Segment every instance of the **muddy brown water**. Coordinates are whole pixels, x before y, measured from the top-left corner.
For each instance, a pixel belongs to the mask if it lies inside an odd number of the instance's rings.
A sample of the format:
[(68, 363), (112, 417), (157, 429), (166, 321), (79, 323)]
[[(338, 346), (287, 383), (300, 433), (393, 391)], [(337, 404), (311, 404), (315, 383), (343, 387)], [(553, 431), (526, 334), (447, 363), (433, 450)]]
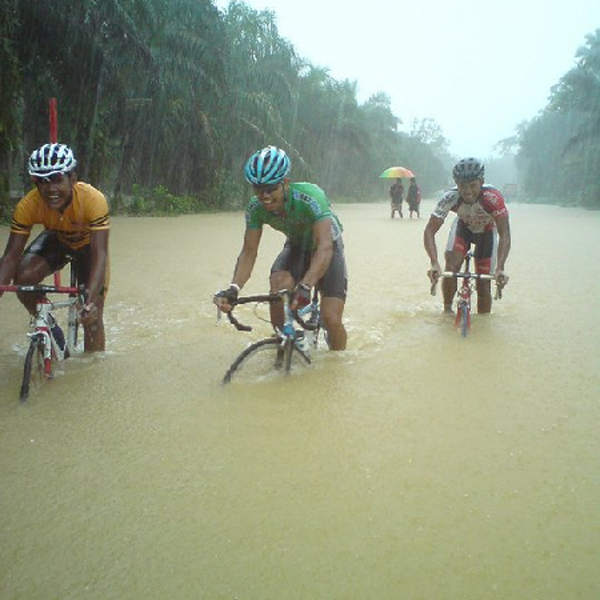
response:
[[(512, 280), (490, 316), (474, 318), (471, 334), (464, 340), (441, 313), (441, 296), (430, 297), (426, 273), (428, 266), (421, 240), (425, 219), (390, 219), (388, 203), (336, 207), (344, 224), (351, 290), (347, 305), (348, 351), (336, 354), (319, 349), (313, 365), (285, 379), (278, 377), (219, 385), (227, 366), (249, 341), (268, 333), (268, 326), (247, 313), (256, 330), (246, 335), (217, 320), (210, 295), (228, 282), (243, 232), (242, 213), (165, 218), (114, 218), (111, 234), (112, 276), (106, 312), (108, 347), (104, 355), (68, 359), (56, 378), (23, 405), (17, 402), (28, 319), (12, 295), (0, 299), (0, 528), (1, 534), (0, 597), (7, 600), (92, 599), (409, 600), (595, 600), (600, 597), (600, 435), (600, 213), (546, 206), (510, 205), (514, 245), (506, 269)], [(269, 264), (283, 241), (279, 234), (266, 230), (254, 276), (245, 291), (265, 292)], [(4, 246), (9, 230), (0, 228), (0, 246)], [(433, 203), (425, 200), (422, 215), (428, 215)]]

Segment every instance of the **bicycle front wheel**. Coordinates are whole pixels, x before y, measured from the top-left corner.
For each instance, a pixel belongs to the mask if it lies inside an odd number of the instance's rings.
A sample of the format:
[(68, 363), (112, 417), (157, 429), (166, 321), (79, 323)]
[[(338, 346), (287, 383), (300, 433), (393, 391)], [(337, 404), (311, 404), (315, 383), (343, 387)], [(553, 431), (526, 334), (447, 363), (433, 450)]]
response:
[(31, 390), (40, 386), (45, 378), (45, 374), (44, 343), (42, 339), (38, 338), (33, 338), (30, 343), (25, 359), (22, 383), (20, 393), (20, 400), (25, 401), (29, 396)]
[(294, 347), (294, 343), (291, 338), (287, 338), (285, 342), (283, 348), (283, 367), (285, 376), (290, 374), (291, 368), (293, 351)]
[(470, 323), (470, 311), (466, 302), (460, 307), (461, 315), (461, 328), (462, 336), (466, 338)]
[(229, 383), (235, 374), (237, 380), (242, 374), (250, 380), (264, 379), (282, 371), (286, 375), (290, 373), (295, 357), (301, 358), (302, 362), (309, 364), (311, 359), (296, 347), (291, 339), (282, 346), (281, 339), (275, 338), (268, 338), (256, 342), (247, 347), (232, 364), (226, 373), (222, 381), (223, 385)]

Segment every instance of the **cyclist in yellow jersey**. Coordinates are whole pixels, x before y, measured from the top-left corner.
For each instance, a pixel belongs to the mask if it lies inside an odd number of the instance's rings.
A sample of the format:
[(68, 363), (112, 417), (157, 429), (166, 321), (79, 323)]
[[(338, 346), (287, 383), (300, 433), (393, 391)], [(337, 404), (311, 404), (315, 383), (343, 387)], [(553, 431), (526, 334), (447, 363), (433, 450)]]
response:
[[(19, 285), (34, 285), (40, 283), (44, 278), (65, 266), (70, 258), (79, 283), (84, 285), (86, 301), (81, 313), (80, 320), (84, 328), (85, 351), (102, 351), (105, 347), (105, 336), (103, 320), (104, 299), (107, 290), (108, 270), (109, 208), (105, 196), (98, 190), (85, 182), (78, 182), (75, 170), (77, 162), (70, 147), (62, 144), (45, 144), (31, 154), (28, 165), (28, 171), (35, 186), (16, 206), (12, 220), (10, 234), (4, 253), (0, 261), (0, 284), (9, 284), (12, 280)], [(30, 313), (34, 315), (37, 299), (29, 294), (18, 297)], [(42, 224), (45, 228), (26, 249), (26, 243), (35, 224)]]

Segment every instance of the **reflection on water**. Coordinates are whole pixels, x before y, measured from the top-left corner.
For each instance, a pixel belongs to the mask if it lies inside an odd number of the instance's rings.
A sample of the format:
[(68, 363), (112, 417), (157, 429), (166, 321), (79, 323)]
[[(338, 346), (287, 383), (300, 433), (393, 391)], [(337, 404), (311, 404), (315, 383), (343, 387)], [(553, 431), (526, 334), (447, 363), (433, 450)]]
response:
[[(600, 215), (579, 210), (512, 205), (513, 251), (506, 266), (512, 281), (490, 317), (475, 316), (470, 336), (465, 341), (441, 312), (441, 297), (430, 297), (421, 238), (425, 220), (389, 220), (387, 204), (337, 207), (344, 224), (351, 280), (347, 312), (349, 350), (342, 354), (317, 351), (313, 365), (288, 377), (220, 386), (226, 367), (246, 344), (268, 332), (268, 325), (256, 320), (253, 333), (238, 333), (224, 321), (217, 325), (210, 294), (228, 282), (243, 232), (242, 214), (160, 219), (115, 219), (111, 235), (112, 285), (107, 306), (108, 349), (104, 356), (78, 357), (63, 364), (62, 374), (23, 407), (17, 401), (27, 319), (12, 297), (0, 300), (0, 431), (2, 556), (0, 582), (1, 598), (188, 599), (382, 599), (464, 600), (597, 599), (600, 589), (597, 570), (599, 514), (599, 274), (598, 260)], [(278, 235), (267, 231), (249, 292), (265, 291), (269, 263), (282, 242)]]

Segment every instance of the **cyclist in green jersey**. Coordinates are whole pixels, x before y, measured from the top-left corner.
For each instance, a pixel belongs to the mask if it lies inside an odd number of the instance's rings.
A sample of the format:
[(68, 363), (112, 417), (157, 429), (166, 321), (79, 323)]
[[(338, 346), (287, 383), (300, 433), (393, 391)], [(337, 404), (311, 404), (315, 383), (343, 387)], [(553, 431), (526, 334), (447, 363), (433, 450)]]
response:
[[(241, 289), (251, 276), (256, 259), (264, 225), (268, 225), (286, 235), (284, 247), (273, 263), (270, 276), (270, 291), (275, 292), (284, 289), (294, 290), (292, 310), (310, 303), (312, 288), (316, 286), (321, 295), (321, 315), (331, 350), (345, 350), (347, 335), (342, 320), (347, 291), (347, 270), (344, 252), (341, 223), (331, 208), (328, 198), (320, 187), (311, 183), (292, 183), (288, 176), (291, 162), (283, 150), (270, 146), (253, 153), (245, 165), (245, 177), (253, 186), (255, 195), (246, 208), (246, 228), (242, 249), (237, 260), (230, 286), (214, 295), (214, 302), (221, 310), (228, 311)], [(271, 318), (274, 326), (281, 326), (283, 319), (282, 305), (272, 305)]]

